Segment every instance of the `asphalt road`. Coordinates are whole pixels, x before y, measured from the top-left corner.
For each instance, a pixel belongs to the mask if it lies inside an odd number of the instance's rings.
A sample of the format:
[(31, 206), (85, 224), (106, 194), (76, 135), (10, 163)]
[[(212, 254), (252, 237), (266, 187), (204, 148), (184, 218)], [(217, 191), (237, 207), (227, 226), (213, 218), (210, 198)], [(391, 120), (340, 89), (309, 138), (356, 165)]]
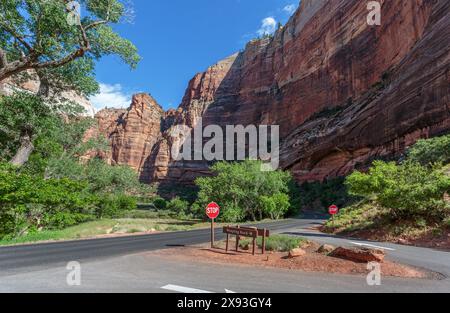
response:
[[(200, 244), (209, 240), (209, 229), (131, 237), (102, 239), (0, 248), (0, 292), (167, 292), (192, 288), (196, 290), (215, 292), (225, 291), (262, 293), (269, 292), (450, 292), (450, 253), (438, 250), (403, 246), (385, 243), (377, 243), (325, 235), (310, 230), (311, 226), (321, 222), (317, 220), (288, 220), (260, 226), (276, 232), (307, 237), (319, 242), (337, 245), (371, 245), (388, 249), (388, 259), (442, 273), (440, 280), (430, 280), (383, 278), (381, 286), (372, 287), (367, 285), (365, 277), (346, 275), (334, 275), (322, 273), (307, 273), (284, 270), (226, 265), (214, 265), (170, 261), (147, 253), (148, 251), (180, 245)], [(68, 286), (66, 279), (68, 272), (66, 266), (69, 261), (78, 261), (82, 266), (82, 286)], [(217, 230), (217, 238), (222, 239), (221, 230)]]
[[(118, 256), (126, 255), (178, 246), (200, 244), (208, 241), (210, 237), (210, 228), (190, 231), (162, 233), (147, 235), (74, 241), (70, 241), (8, 247), (0, 247), (0, 272), (10, 271), (14, 272), (24, 268), (34, 267), (34, 268), (51, 266), (53, 264), (75, 260), (81, 262), (92, 260), (96, 260)], [(258, 224), (258, 227), (267, 228), (274, 232), (310, 225), (319, 224), (319, 221), (313, 220), (307, 220), (294, 219), (262, 224)], [(217, 240), (223, 239), (222, 229), (217, 228), (215, 234)]]

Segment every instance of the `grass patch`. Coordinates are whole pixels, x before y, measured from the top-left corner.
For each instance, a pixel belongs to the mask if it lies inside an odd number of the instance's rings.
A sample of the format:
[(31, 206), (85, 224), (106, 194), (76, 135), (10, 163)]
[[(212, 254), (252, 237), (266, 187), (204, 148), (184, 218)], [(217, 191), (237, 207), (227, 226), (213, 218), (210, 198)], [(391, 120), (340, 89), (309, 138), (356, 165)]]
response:
[[(300, 237), (296, 237), (284, 235), (274, 235), (266, 239), (266, 251), (283, 252), (287, 252), (293, 249), (298, 248), (302, 246), (308, 242), (307, 239)], [(252, 241), (248, 239), (240, 240), (240, 246), (243, 247), (250, 246), (252, 243)], [(260, 236), (257, 240), (257, 244), (258, 248), (262, 248), (262, 239)]]
[[(157, 212), (142, 211), (144, 212), (135, 211), (137, 212), (130, 212), (130, 216), (138, 216), (142, 218), (128, 218), (106, 219), (89, 222), (61, 230), (47, 230), (39, 232), (30, 233), (20, 237), (11, 239), (0, 240), (0, 246), (41, 242), (50, 241), (72, 240), (94, 238), (98, 236), (109, 235), (134, 234), (136, 233), (156, 231), (160, 232), (171, 231), (183, 231), (209, 227), (211, 223), (198, 220), (181, 220), (169, 218), (159, 218)], [(221, 224), (217, 224), (217, 227), (221, 227)]]
[(422, 216), (418, 216), (413, 219), (396, 219), (390, 214), (390, 210), (382, 207), (376, 203), (371, 201), (361, 201), (361, 202), (343, 209), (335, 217), (334, 221), (330, 220), (326, 223), (322, 229), (325, 232), (346, 235), (355, 235), (380, 240), (393, 240), (401, 238), (412, 240), (419, 239), (429, 235), (440, 236), (443, 232), (445, 228), (450, 229), (450, 217), (440, 223), (427, 219)]

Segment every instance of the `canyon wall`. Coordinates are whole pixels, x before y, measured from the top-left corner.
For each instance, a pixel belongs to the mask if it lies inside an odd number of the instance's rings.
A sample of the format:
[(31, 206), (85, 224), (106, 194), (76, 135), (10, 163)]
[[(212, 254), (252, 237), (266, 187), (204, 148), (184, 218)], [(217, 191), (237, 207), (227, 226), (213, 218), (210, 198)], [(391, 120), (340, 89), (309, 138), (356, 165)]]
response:
[(416, 140), (450, 132), (450, 3), (446, 0), (382, 0), (382, 21), (380, 26), (367, 25), (367, 2), (358, 0), (303, 0), (299, 8), (284, 27), (278, 30), (273, 37), (250, 42), (243, 52), (234, 55), (198, 74), (191, 80), (178, 110), (164, 112), (153, 99), (145, 95), (136, 95), (129, 110), (106, 118), (103, 111), (98, 115), (99, 125), (103, 125), (103, 133), (110, 141), (112, 148), (111, 159), (113, 163), (130, 165), (138, 171), (145, 182), (157, 181), (168, 184), (191, 183), (197, 176), (209, 174), (207, 162), (182, 161), (176, 162), (171, 157), (170, 148), (186, 138), (187, 133), (174, 135), (177, 126), (183, 125), (192, 129), (202, 120), (202, 125), (280, 125), (281, 139), (281, 167), (291, 170), (298, 181), (320, 180), (347, 174), (355, 168), (365, 169), (374, 159), (399, 157)]

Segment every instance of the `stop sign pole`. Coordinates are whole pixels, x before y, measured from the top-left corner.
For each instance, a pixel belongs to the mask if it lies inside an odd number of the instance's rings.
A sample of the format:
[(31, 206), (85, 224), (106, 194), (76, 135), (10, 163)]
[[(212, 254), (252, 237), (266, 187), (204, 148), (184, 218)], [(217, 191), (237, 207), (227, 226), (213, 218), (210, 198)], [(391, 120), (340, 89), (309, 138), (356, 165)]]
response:
[(334, 219), (335, 215), (339, 213), (339, 208), (335, 205), (333, 205), (329, 207), (329, 213), (332, 217), (332, 222), (334, 226)]
[(220, 208), (218, 204), (214, 202), (213, 202), (209, 204), (206, 209), (206, 214), (211, 220), (211, 248), (214, 248), (215, 236), (214, 228), (215, 220), (219, 215), (220, 213)]

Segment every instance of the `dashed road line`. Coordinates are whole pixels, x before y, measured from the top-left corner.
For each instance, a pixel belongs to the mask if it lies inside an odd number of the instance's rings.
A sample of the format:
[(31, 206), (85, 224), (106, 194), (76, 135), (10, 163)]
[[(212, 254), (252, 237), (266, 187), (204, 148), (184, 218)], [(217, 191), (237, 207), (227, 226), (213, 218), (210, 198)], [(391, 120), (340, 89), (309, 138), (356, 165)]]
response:
[(351, 244), (359, 246), (368, 247), (379, 249), (391, 251), (396, 251), (396, 249), (383, 247), (370, 244), (364, 243), (350, 242)]
[(200, 294), (211, 293), (213, 292), (203, 290), (186, 287), (174, 285), (168, 284), (170, 285), (167, 285), (160, 288), (162, 289), (172, 291), (180, 293), (185, 293)]

